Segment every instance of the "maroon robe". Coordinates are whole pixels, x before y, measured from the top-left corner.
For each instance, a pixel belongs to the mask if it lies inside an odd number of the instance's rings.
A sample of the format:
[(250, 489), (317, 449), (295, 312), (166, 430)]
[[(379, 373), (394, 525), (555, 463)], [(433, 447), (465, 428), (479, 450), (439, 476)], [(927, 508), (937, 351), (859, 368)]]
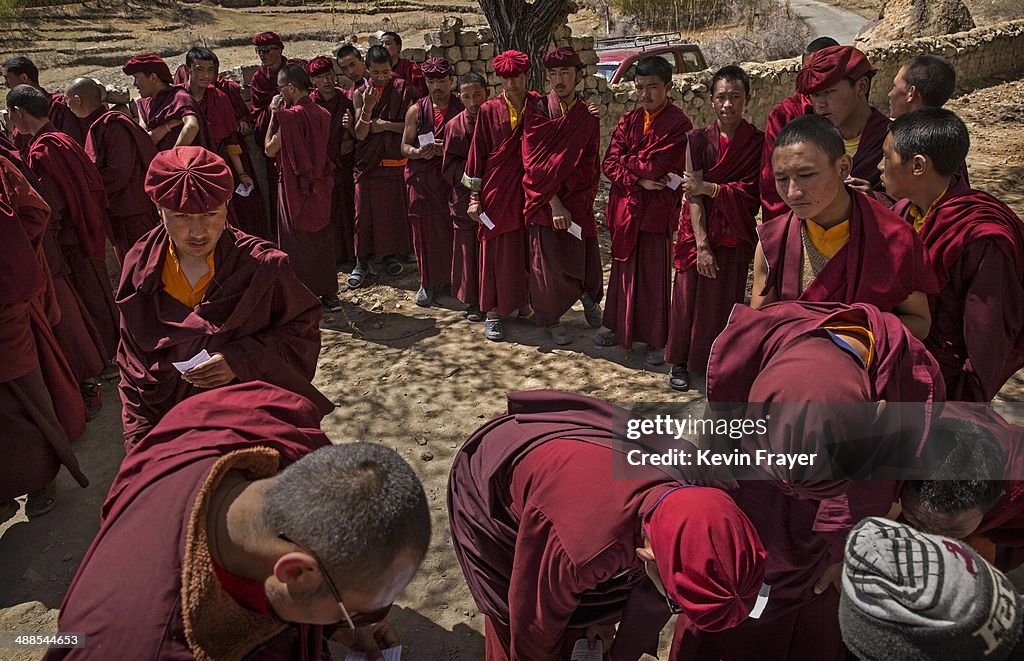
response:
[(766, 119), (761, 157), (760, 182), (760, 195), (762, 206), (762, 222), (788, 213), (789, 209), (778, 194), (773, 171), (771, 156), (775, 141), (781, 129), (793, 119), (802, 115), (813, 114), (813, 106), (808, 96), (798, 93), (785, 99), (773, 108)]
[(665, 360), (674, 364), (683, 364), (699, 372), (705, 368), (712, 341), (725, 326), (733, 304), (744, 302), (748, 271), (757, 239), (755, 218), (760, 203), (757, 193), (759, 163), (763, 134), (744, 120), (735, 132), (724, 153), (720, 153), (720, 133), (717, 121), (687, 135), (693, 172), (702, 172), (705, 181), (719, 185), (717, 196), (699, 198), (703, 205), (705, 229), (719, 269), (716, 279), (699, 276), (696, 267), (697, 250), (691, 223), (689, 205), (684, 201), (674, 253), (676, 271)]
[[(148, 98), (138, 99), (137, 106), (140, 119), (150, 131), (172, 120), (182, 120), (187, 116), (196, 116), (200, 121), (200, 130), (193, 140), (192, 145), (205, 147), (209, 145), (204, 124), (201, 120), (202, 112), (196, 102), (186, 89), (177, 85), (173, 85)], [(158, 152), (173, 148), (184, 126), (177, 126), (166, 134), (156, 145)]]
[(231, 104), (238, 122), (244, 121), (252, 123), (252, 111), (243, 99), (241, 86), (236, 82), (220, 74), (213, 84), (218, 89), (227, 95)]
[[(355, 182), (355, 246), (357, 258), (364, 259), (372, 256), (378, 259), (411, 252), (411, 240), (404, 178), (405, 160), (401, 153), (402, 135), (389, 131), (369, 133), (365, 139), (356, 142), (353, 170)], [(391, 79), (380, 92), (377, 102), (371, 112), (371, 121), (378, 119), (402, 123), (409, 106), (415, 99), (409, 88), (393, 73)]]
[(393, 72), (406, 83), (412, 94), (414, 99), (418, 99), (429, 95), (426, 84), (425, 77), (420, 66), (412, 60), (399, 58), (393, 68)]
[(887, 128), (891, 121), (888, 116), (873, 107), (864, 129), (861, 134), (858, 149), (852, 160), (852, 167), (850, 176), (868, 181), (874, 190), (884, 192), (884, 188), (881, 183), (881, 171), (877, 168), (882, 158), (882, 146), (887, 132)]
[[(1011, 376), (1024, 365), (1024, 224), (1010, 208), (989, 194), (971, 189), (963, 180), (955, 178), (922, 227), (920, 236), (938, 279), (939, 293), (931, 299), (932, 325), (925, 343), (942, 367), (950, 399), (965, 401), (990, 401)], [(910, 201), (904, 200), (894, 210), (909, 219)]]
[[(576, 99), (568, 113), (564, 115), (556, 93), (552, 90), (546, 98), (545, 114), (529, 104), (524, 114), (523, 143), (524, 180), (524, 218), (529, 234), (529, 263), (528, 276), (531, 303), (536, 314), (537, 325), (548, 326), (556, 323), (585, 292), (596, 302), (600, 302), (603, 294), (603, 275), (594, 209), (600, 178), (600, 123), (582, 100)], [(556, 194), (570, 213), (572, 221), (581, 227), (581, 241), (567, 232), (554, 229), (550, 202)]]
[(319, 106), (308, 96), (304, 96), (294, 104), (279, 111), (275, 119), (280, 127), (281, 148), (276, 159), (280, 175), (278, 194), (278, 246), (287, 254), (298, 278), (316, 297), (336, 294), (338, 289), (333, 232), (330, 226), (333, 179), (333, 166), (328, 157), (331, 123), (330, 113)]
[(153, 228), (157, 224), (156, 209), (144, 190), (144, 179), (150, 163), (157, 151), (149, 135), (125, 113), (111, 110), (102, 113), (90, 124), (84, 150), (100, 171), (108, 202), (108, 217), (107, 233), (119, 263), (123, 263), (124, 257), (137, 240)]
[(168, 236), (160, 226), (141, 239), (127, 256), (117, 297), (122, 319), (118, 362), (122, 371), (120, 389), (126, 448), (136, 444), (175, 404), (202, 391), (186, 382), (172, 363), (188, 360), (204, 349), (223, 355), (240, 382), (263, 380), (308, 397), (325, 415), (333, 406), (311, 384), (320, 348), (319, 324), (323, 308), (297, 278), (285, 255), (267, 242), (226, 227), (214, 251), (215, 276), (199, 305), (191, 310), (163, 290), (162, 271), (168, 252)]
[[(335, 96), (328, 101), (315, 89), (311, 91), (310, 96), (315, 102), (331, 114), (331, 133), (328, 145), (328, 155), (334, 166), (334, 185), (331, 204), (331, 223), (334, 239), (336, 263), (355, 262), (355, 217), (354, 194), (354, 148), (351, 135), (345, 135), (350, 131), (343, 126), (343, 119), (348, 112), (352, 114), (351, 121), (355, 122), (354, 109), (350, 96), (339, 87), (335, 87)], [(348, 153), (342, 154), (343, 145), (347, 142), (353, 147)]]
[[(449, 481), (448, 508), (454, 550), (477, 606), (487, 619), (487, 661), (511, 659), (554, 660), (565, 642), (572, 646), (571, 631), (591, 624), (620, 621), (619, 633), (610, 649), (616, 659), (638, 659), (643, 652), (656, 653), (658, 634), (670, 616), (664, 600), (647, 578), (634, 549), (642, 544), (641, 519), (668, 487), (685, 479), (677, 469), (647, 467), (630, 471), (630, 479), (612, 479), (613, 467), (628, 450), (641, 447), (621, 438), (628, 412), (605, 402), (580, 395), (550, 391), (509, 393), (509, 414), (493, 419), (475, 432), (455, 456)], [(688, 447), (687, 441), (672, 441), (675, 448)]]
[(462, 183), (476, 119), (471, 119), (467, 111), (463, 111), (446, 125), (442, 162), (442, 173), (451, 188), (449, 203), (449, 212), (453, 222), (454, 232), (451, 283), (452, 295), (462, 302), (475, 307), (479, 302), (479, 244), (478, 233), (479, 223), (469, 218), (467, 211), (471, 192)]
[(46, 659), (172, 658), (177, 659), (209, 658), (289, 659), (312, 661), (322, 659), (323, 628), (309, 625), (290, 625), (247, 608), (217, 580), (206, 545), (205, 512), (220, 476), (230, 469), (245, 471), (250, 478), (267, 478), (316, 449), (331, 443), (319, 429), (320, 412), (309, 400), (263, 381), (228, 386), (196, 396), (172, 409), (150, 435), (124, 459), (103, 506), (100, 530), (81, 561), (61, 606), (59, 628), (84, 634), (89, 643), (78, 649), (50, 649)]
[(105, 259), (105, 232), (107, 203), (102, 176), (87, 154), (77, 143), (48, 124), (37, 133), (29, 151), (27, 162), (39, 179), (40, 193), (50, 206), (52, 214), (51, 222), (60, 227), (57, 244), (70, 271), (70, 281), (84, 304), (99, 334), (104, 352), (104, 364), (112, 359), (118, 343), (118, 314), (114, 305)]
[[(84, 147), (88, 126), (71, 111), (63, 94), (51, 93), (41, 90), (47, 96), (49, 103), (48, 118), (57, 130), (71, 137), (80, 146)], [(23, 155), (27, 155), (28, 149), (33, 140), (33, 136), (21, 133), (13, 128), (12, 133), (12, 139), (16, 147)]]
[[(277, 83), (277, 71), (272, 72), (266, 67), (261, 65), (253, 74), (249, 82), (249, 91), (252, 117), (257, 145), (263, 145), (269, 128), (271, 115), (269, 107), (274, 97), (279, 94)], [(282, 67), (290, 61), (286, 57), (282, 57)]]
[(621, 118), (613, 134), (602, 165), (604, 173), (612, 183), (606, 214), (611, 237), (612, 265), (603, 322), (606, 327), (615, 332), (619, 345), (628, 349), (637, 341), (664, 348), (667, 339), (671, 273), (670, 266), (671, 237), (679, 214), (681, 193), (667, 188), (650, 192), (636, 184), (639, 178), (655, 180), (669, 173), (682, 173), (685, 168), (686, 134), (693, 126), (684, 112), (669, 101), (654, 120), (648, 132), (644, 134), (645, 110), (638, 107)]
[[(442, 174), (442, 156), (438, 155), (430, 159), (409, 159), (405, 173), (405, 179), (408, 196), (408, 215), (412, 232), (412, 241), (417, 260), (421, 287), (434, 287), (450, 285), (452, 269), (453, 225), (449, 212), (451, 185)], [(416, 136), (432, 132), (438, 142), (447, 142), (446, 124), (465, 108), (462, 103), (453, 92), (440, 120), (434, 113), (434, 106), (430, 96), (425, 96), (416, 101), (418, 112)]]
[(914, 292), (935, 293), (937, 286), (923, 244), (911, 227), (892, 211), (873, 199), (859, 192), (848, 191), (852, 199), (849, 241), (826, 265), (806, 290), (801, 291), (802, 274), (801, 267), (803, 247), (801, 237), (802, 221), (791, 213), (760, 224), (758, 234), (768, 267), (768, 275), (763, 294), (774, 288), (779, 300), (826, 301), (848, 303), (869, 303), (885, 311), (890, 311)]

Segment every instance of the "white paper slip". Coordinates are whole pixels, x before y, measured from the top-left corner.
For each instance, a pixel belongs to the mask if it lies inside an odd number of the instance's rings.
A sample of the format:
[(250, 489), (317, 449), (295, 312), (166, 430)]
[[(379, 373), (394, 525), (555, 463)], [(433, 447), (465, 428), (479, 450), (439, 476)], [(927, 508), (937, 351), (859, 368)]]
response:
[(763, 583), (759, 591), (759, 593), (749, 617), (753, 619), (759, 619), (763, 612), (768, 602), (771, 586), (765, 583)]
[(419, 145), (421, 148), (436, 143), (436, 139), (432, 131), (424, 134), (418, 135)]
[(673, 190), (677, 190), (679, 186), (682, 182), (682, 177), (675, 173), (669, 173), (668, 176), (669, 180), (667, 184), (668, 188)]
[(191, 369), (204, 362), (208, 361), (211, 357), (207, 350), (205, 349), (186, 361), (172, 363), (177, 370), (183, 374)]
[(490, 219), (485, 212), (481, 211), (479, 215), (481, 223), (485, 225), (489, 229), (495, 229), (495, 224)]
[(581, 638), (575, 644), (571, 654), (571, 661), (602, 661), (603, 657), (603, 642), (600, 638), (595, 641), (593, 650), (589, 648), (589, 641), (585, 638)]
[(581, 226), (574, 222), (571, 222), (567, 232), (573, 236), (577, 239), (582, 241), (582, 230)]
[[(402, 645), (396, 646), (382, 650), (385, 661), (400, 661)], [(366, 654), (361, 652), (349, 652), (344, 661), (368, 661), (368, 658)]]
[(240, 183), (235, 189), (235, 193), (243, 197), (248, 197), (254, 189), (253, 185), (248, 185)]

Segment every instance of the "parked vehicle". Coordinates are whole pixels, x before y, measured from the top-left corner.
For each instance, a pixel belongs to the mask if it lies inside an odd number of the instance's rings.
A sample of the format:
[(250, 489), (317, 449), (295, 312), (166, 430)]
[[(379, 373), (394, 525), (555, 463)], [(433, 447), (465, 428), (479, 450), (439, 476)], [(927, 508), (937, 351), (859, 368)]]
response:
[(674, 74), (689, 73), (707, 69), (706, 61), (698, 45), (683, 41), (680, 33), (676, 32), (622, 37), (597, 39), (595, 49), (598, 55), (597, 74), (606, 78), (609, 84), (633, 80), (636, 62), (644, 57), (653, 56), (661, 56), (671, 64)]

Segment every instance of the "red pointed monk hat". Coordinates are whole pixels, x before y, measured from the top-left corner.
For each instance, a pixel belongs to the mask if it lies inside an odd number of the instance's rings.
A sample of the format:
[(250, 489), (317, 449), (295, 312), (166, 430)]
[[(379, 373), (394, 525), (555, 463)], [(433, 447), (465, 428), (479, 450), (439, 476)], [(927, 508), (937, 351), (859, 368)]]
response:
[(283, 49), (284, 44), (280, 36), (273, 32), (264, 32), (254, 36), (251, 43), (255, 46), (271, 46), (275, 45), (280, 47)]
[(309, 62), (306, 66), (307, 73), (311, 76), (318, 76), (333, 70), (333, 63), (331, 59), (324, 56), (318, 56), (309, 61)]
[(763, 584), (766, 566), (766, 553), (754, 527), (728, 494), (719, 489), (699, 487), (681, 487), (668, 492), (656, 506), (646, 520), (646, 528), (659, 572), (668, 595), (700, 630), (712, 632), (731, 628), (749, 617)]
[(158, 153), (149, 165), (144, 184), (146, 193), (157, 206), (176, 212), (192, 214), (206, 213), (223, 205), (231, 198), (234, 188), (234, 177), (224, 159), (204, 148), (195, 146), (179, 146)]
[(155, 54), (151, 53), (144, 53), (130, 58), (121, 69), (125, 75), (133, 75), (136, 73), (155, 74), (162, 80), (170, 84), (174, 81), (169, 68), (162, 58)]
[(528, 55), (519, 51), (511, 50), (506, 50), (493, 58), (492, 63), (493, 68), (496, 74), (503, 78), (510, 78), (523, 74), (529, 69), (530, 63)]
[(548, 52), (543, 56), (542, 61), (543, 66), (548, 69), (563, 67), (581, 67), (582, 63), (578, 53), (575, 49), (567, 46), (563, 46), (554, 49)]
[(815, 52), (799, 72), (796, 82), (796, 90), (804, 95), (816, 93), (834, 86), (843, 79), (857, 80), (864, 76), (873, 76), (877, 71), (860, 50), (851, 46), (831, 46)]
[(421, 69), (425, 77), (431, 79), (437, 79), (454, 76), (454, 69), (451, 63), (446, 59), (442, 57), (430, 57), (421, 65)]

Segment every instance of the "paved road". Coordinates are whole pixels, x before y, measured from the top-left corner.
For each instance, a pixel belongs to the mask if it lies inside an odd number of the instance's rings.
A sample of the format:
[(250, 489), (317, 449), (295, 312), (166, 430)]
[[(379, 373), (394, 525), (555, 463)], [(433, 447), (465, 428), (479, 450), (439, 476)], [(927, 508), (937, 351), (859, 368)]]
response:
[(861, 29), (867, 24), (868, 20), (852, 12), (815, 0), (789, 0), (792, 11), (809, 27), (811, 39), (821, 36), (830, 36), (834, 38), (841, 44), (850, 45)]

